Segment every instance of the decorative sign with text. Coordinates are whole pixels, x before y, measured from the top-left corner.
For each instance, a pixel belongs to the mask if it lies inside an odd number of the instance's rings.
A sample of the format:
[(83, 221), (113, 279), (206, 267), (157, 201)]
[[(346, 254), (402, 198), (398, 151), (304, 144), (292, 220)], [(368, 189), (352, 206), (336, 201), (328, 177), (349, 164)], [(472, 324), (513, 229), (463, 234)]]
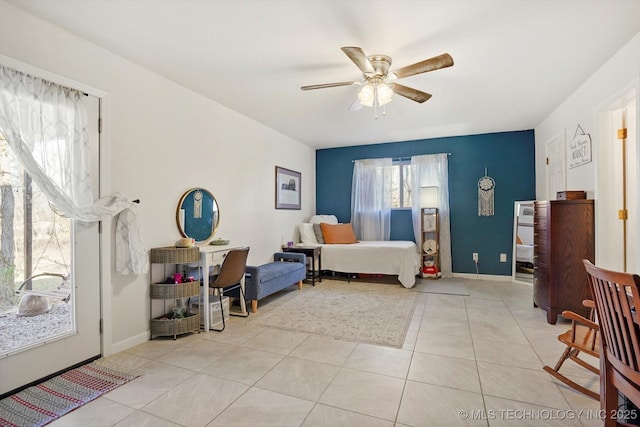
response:
[(592, 162), (591, 143), (591, 139), (590, 135), (584, 132), (580, 125), (578, 125), (572, 141), (569, 142), (567, 148), (567, 159), (569, 168), (573, 168)]

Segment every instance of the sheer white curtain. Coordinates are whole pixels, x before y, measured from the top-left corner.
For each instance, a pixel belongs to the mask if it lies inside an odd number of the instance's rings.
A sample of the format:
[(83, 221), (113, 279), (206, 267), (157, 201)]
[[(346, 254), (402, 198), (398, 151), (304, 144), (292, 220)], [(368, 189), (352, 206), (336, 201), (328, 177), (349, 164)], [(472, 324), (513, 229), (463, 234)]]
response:
[(391, 190), (392, 159), (387, 157), (382, 159), (375, 159), (355, 160), (352, 185), (351, 210), (351, 222), (357, 238), (361, 240), (390, 240)]
[(434, 186), (438, 186), (438, 206), (439, 220), (440, 266), (443, 277), (452, 277), (450, 221), (448, 178), (448, 155), (445, 153), (439, 154), (415, 156), (411, 157), (412, 173), (412, 214), (414, 233), (416, 240), (419, 244), (421, 235), (420, 187)]
[(116, 271), (121, 274), (145, 274), (148, 270), (148, 260), (145, 247), (140, 235), (132, 206), (125, 197), (115, 194), (95, 200), (91, 190), (91, 176), (87, 128), (87, 115), (82, 93), (17, 71), (0, 65), (0, 136), (5, 138), (9, 146), (31, 178), (46, 196), (52, 207), (67, 217), (83, 222), (98, 222), (105, 216), (114, 216), (126, 210), (126, 215), (119, 216), (116, 238)]

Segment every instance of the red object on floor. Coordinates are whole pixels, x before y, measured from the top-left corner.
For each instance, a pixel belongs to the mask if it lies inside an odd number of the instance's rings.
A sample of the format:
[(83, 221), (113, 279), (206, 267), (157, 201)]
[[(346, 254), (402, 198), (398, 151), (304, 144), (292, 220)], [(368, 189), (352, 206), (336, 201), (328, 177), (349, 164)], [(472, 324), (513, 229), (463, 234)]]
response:
[(437, 274), (438, 272), (438, 271), (437, 267), (433, 266), (429, 267), (423, 267), (423, 273), (426, 274)]

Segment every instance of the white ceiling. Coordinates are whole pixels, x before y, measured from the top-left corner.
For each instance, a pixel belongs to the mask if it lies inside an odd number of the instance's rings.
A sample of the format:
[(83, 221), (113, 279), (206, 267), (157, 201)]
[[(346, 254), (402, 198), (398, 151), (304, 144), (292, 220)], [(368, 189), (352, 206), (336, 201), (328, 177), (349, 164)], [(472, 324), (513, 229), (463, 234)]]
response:
[[(11, 3), (299, 141), (316, 148), (322, 148), (526, 129), (533, 129), (602, 64), (640, 31), (640, 1), (636, 0), (321, 0), (8, 0)], [(372, 108), (348, 113), (359, 87), (348, 86), (301, 92), (301, 85), (361, 80), (361, 72), (339, 49), (343, 46), (359, 46), (368, 54), (386, 54), (393, 58), (392, 70), (447, 52), (455, 59), (453, 67), (406, 78), (399, 82), (434, 95), (429, 101), (419, 104), (396, 95), (387, 108), (387, 115), (374, 120)]]

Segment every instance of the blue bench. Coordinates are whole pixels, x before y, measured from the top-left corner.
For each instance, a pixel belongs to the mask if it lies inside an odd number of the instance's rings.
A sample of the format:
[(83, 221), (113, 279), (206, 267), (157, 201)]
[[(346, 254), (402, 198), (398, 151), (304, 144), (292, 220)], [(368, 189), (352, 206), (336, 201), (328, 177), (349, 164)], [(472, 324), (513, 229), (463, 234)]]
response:
[(247, 266), (245, 272), (245, 298), (251, 301), (252, 312), (256, 314), (258, 301), (263, 298), (297, 283), (299, 289), (302, 289), (302, 282), (306, 277), (306, 255), (298, 253), (283, 253), (279, 252), (274, 254), (274, 261), (260, 266)]

